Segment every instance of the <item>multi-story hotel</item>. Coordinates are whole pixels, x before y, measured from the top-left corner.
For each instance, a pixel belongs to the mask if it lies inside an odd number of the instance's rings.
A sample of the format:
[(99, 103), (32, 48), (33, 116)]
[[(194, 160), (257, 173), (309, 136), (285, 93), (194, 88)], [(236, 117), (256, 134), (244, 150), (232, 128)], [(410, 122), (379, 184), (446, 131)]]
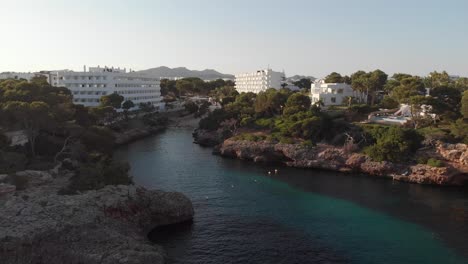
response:
[(2, 72), (4, 73), (0, 73), (0, 79), (14, 79), (18, 80), (21, 79), (30, 80), (37, 75), (33, 73), (17, 72)]
[(144, 77), (132, 72), (127, 72), (126, 69), (103, 67), (90, 67), (88, 71), (84, 68), (84, 72), (76, 72), (68, 70), (41, 73), (46, 76), (50, 84), (54, 86), (59, 86), (68, 88), (72, 94), (74, 103), (92, 107), (100, 105), (100, 97), (116, 93), (124, 97), (124, 101), (131, 100), (137, 108), (140, 103), (150, 103), (158, 109), (163, 109), (163, 104), (160, 91), (159, 78)]
[(235, 76), (235, 84), (236, 90), (240, 93), (245, 92), (249, 92), (258, 93), (266, 90), (270, 88), (280, 89), (282, 84), (286, 78), (284, 73), (272, 71), (270, 68), (265, 70), (259, 70), (255, 72), (249, 73), (240, 74)]
[(321, 100), (325, 106), (337, 105), (341, 105), (345, 103), (344, 101), (347, 97), (354, 96), (354, 92), (352, 88), (349, 84), (343, 83), (327, 83), (323, 80), (318, 80), (311, 84), (311, 93), (312, 103), (316, 103)]

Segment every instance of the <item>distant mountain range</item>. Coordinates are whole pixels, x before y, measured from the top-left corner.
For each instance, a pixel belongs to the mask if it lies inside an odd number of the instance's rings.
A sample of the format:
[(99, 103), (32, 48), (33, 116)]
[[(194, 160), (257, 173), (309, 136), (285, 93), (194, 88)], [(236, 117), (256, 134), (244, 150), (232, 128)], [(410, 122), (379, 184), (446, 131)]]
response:
[(172, 68), (161, 66), (162, 67), (153, 68), (136, 72), (136, 73), (145, 75), (150, 76), (154, 78), (162, 78), (193, 77), (197, 77), (204, 80), (229, 79), (234, 80), (234, 75), (228, 74), (224, 74), (214, 70), (208, 69), (200, 71), (196, 70), (190, 70), (184, 67)]

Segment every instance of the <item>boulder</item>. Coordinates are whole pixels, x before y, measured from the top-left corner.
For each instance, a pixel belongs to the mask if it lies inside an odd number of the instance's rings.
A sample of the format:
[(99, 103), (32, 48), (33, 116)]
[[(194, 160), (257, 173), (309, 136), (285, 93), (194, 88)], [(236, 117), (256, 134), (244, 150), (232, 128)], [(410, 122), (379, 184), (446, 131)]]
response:
[(362, 164), (369, 160), (369, 159), (366, 155), (357, 153), (354, 153), (347, 159), (345, 163), (350, 169), (358, 171), (359, 170), (360, 170)]
[(451, 144), (443, 143), (439, 142), (437, 145), (437, 151), (442, 157), (451, 162), (458, 163), (462, 165), (468, 165), (468, 145), (460, 143), (458, 144)]
[(53, 179), (52, 175), (48, 172), (44, 171), (41, 171), (28, 170), (24, 171), (16, 172), (15, 175), (17, 176), (26, 178), (28, 183), (30, 186), (43, 185), (51, 182)]
[(368, 160), (361, 164), (361, 172), (363, 172), (369, 175), (376, 176), (387, 176), (394, 172), (396, 170), (395, 169), (392, 163), (384, 161), (385, 162), (377, 162)]

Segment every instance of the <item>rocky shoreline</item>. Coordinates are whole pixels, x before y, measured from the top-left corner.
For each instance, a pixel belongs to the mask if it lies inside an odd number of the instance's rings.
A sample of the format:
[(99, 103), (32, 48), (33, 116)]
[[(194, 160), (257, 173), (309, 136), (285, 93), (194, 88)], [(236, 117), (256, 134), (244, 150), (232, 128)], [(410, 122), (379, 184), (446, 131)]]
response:
[(2, 211), (0, 215), (0, 261), (5, 264), (32, 263), (72, 263), (165, 263), (165, 254), (162, 248), (150, 242), (147, 238), (149, 232), (158, 227), (192, 221), (194, 212), (191, 201), (185, 196), (179, 193), (146, 190), (145, 188), (134, 186), (108, 186), (102, 189), (84, 192), (76, 195), (59, 195), (60, 191), (68, 182), (73, 172), (59, 172), (28, 171), (20, 173), (29, 178), (30, 186), (24, 190), (11, 192), (0, 196)]
[(115, 139), (115, 144), (118, 146), (126, 145), (134, 142), (141, 139), (152, 136), (165, 130), (167, 128), (164, 126), (159, 126), (157, 127), (133, 128), (122, 132), (116, 132), (114, 133)]
[(216, 132), (211, 132), (196, 130), (194, 134), (195, 142), (203, 146), (214, 147), (213, 153), (225, 157), (252, 161), (258, 163), (275, 163), (291, 167), (329, 170), (347, 173), (358, 173), (378, 177), (388, 178), (399, 181), (421, 184), (452, 186), (463, 186), (468, 185), (468, 146), (464, 144), (450, 144), (438, 143), (437, 147), (433, 150), (433, 154), (445, 160), (446, 166), (442, 167), (433, 167), (423, 164), (398, 164), (390, 162), (375, 162), (365, 155), (358, 153), (349, 152), (342, 148), (326, 144), (319, 144), (313, 147), (308, 147), (297, 144), (285, 144), (262, 141), (257, 142), (229, 139), (222, 141)]

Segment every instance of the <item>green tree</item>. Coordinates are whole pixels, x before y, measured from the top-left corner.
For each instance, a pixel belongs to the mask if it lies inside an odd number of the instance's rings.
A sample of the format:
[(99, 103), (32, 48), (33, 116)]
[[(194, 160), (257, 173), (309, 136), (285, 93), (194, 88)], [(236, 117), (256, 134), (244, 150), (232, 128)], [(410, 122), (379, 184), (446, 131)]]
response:
[(296, 86), (302, 89), (310, 89), (311, 87), (311, 85), (312, 81), (308, 78), (304, 78), (300, 79), (300, 80), (293, 83)]
[[(366, 103), (373, 105), (375, 104), (376, 92), (380, 90), (384, 90), (384, 87), (387, 81), (388, 75), (378, 69), (367, 73), (363, 71), (359, 71), (351, 75), (351, 83), (354, 90), (367, 95)], [(367, 102), (369, 100), (370, 98), (370, 102)]]
[(433, 107), (435, 107), (439, 115), (441, 115), (445, 118), (453, 120), (458, 119), (461, 105), (462, 95), (461, 91), (453, 87), (443, 86), (439, 86), (430, 90), (430, 95), (436, 99), (434, 102)]
[(311, 101), (310, 97), (300, 93), (293, 93), (287, 100), (284, 108), (283, 115), (289, 116), (287, 115), (292, 115), (296, 113), (309, 110), (311, 106)]
[(376, 126), (369, 128), (365, 127), (365, 131), (372, 137), (375, 143), (372, 145), (364, 149), (364, 152), (376, 161), (383, 161), (400, 162), (407, 161), (410, 156), (419, 148), (423, 137), (413, 129), (406, 129), (394, 126), (390, 127)]
[(282, 109), (285, 105), (289, 94), (285, 90), (279, 91), (275, 89), (271, 88), (263, 92), (261, 92), (257, 95), (256, 100), (254, 105), (256, 113), (260, 116), (267, 117), (271, 117), (275, 115), (280, 114)]
[(185, 110), (190, 113), (194, 113), (198, 112), (199, 108), (198, 104), (193, 101), (187, 101), (184, 105)]
[(116, 109), (120, 109), (122, 106), (122, 102), (124, 101), (124, 97), (116, 93), (112, 93), (112, 94), (100, 97), (100, 106), (102, 107), (106, 107), (110, 106)]
[(222, 86), (224, 87), (219, 87), (214, 90), (212, 90), (210, 94), (215, 100), (216, 101), (224, 105), (228, 103), (233, 102), (235, 99), (239, 94), (235, 88), (236, 87), (230, 86)]
[(171, 94), (172, 94), (175, 96), (179, 96), (178, 89), (177, 91), (176, 85), (176, 81), (174, 80), (165, 79), (161, 79), (160, 84), (161, 91), (161, 95), (164, 96)]
[(423, 82), (421, 78), (416, 76), (412, 76), (410, 77), (405, 77), (400, 80), (399, 81), (399, 85), (394, 88), (391, 94), (392, 97), (396, 100), (401, 103), (407, 103), (409, 98), (412, 96), (422, 95), (425, 94), (425, 88)]
[(155, 111), (156, 110), (154, 105), (153, 104), (149, 102), (145, 103), (144, 104), (143, 102), (138, 105), (140, 110), (144, 112), (145, 113), (151, 113)]
[(134, 101), (129, 100), (127, 100), (122, 104), (122, 108), (125, 110), (128, 110), (136, 106), (135, 105), (133, 102)]
[(36, 140), (39, 135), (40, 131), (50, 125), (53, 121), (52, 115), (48, 104), (44, 102), (38, 101), (30, 102), (32, 103), (17, 101), (10, 101), (3, 104), (2, 109), (7, 117), (7, 121), (11, 124), (19, 124), (21, 128), (25, 130), (28, 138), (29, 146), (30, 144), (31, 155), (35, 157), (36, 151), (35, 147), (36, 145)]
[(344, 83), (344, 79), (340, 74), (336, 72), (332, 72), (332, 73), (325, 77), (324, 81), (327, 83)]
[(461, 113), (464, 119), (468, 119), (468, 91), (464, 91), (461, 102)]
[(429, 76), (424, 79), (424, 84), (429, 88), (435, 88), (443, 86), (450, 86), (452, 82), (449, 75), (446, 71), (440, 72), (434, 71), (429, 74)]
[(454, 87), (462, 92), (466, 91), (467, 89), (468, 91), (468, 78), (462, 77), (464, 78), (460, 78), (455, 81), (455, 83)]
[(124, 110), (125, 119), (128, 120), (129, 112), (130, 109), (136, 106), (135, 105), (132, 100), (126, 100), (122, 105), (122, 107)]
[(94, 107), (89, 109), (89, 112), (91, 116), (97, 120), (104, 121), (102, 122), (108, 123), (106, 122), (111, 122), (113, 118), (114, 118), (116, 114), (116, 110), (111, 106), (107, 106), (103, 107), (102, 106), (98, 107)]
[(398, 108), (400, 104), (396, 100), (389, 96), (384, 96), (383, 100), (380, 103), (380, 107), (386, 109), (391, 109)]
[(352, 74), (350, 78), (351, 78), (351, 85), (354, 91), (358, 92), (360, 94), (359, 99), (361, 103), (364, 103), (367, 99), (364, 98), (364, 95), (366, 95), (368, 84), (367, 86), (366, 77), (366, 72), (361, 70)]

